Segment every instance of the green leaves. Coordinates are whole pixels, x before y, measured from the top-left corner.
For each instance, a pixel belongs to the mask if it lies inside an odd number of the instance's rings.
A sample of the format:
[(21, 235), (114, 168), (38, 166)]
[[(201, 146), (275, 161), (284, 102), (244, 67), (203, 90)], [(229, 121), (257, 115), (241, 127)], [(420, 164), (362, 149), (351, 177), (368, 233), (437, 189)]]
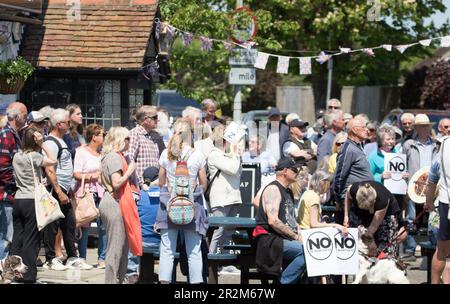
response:
[(5, 78), (7, 84), (11, 84), (20, 79), (25, 80), (34, 72), (34, 68), (29, 62), (25, 60), (21, 57), (17, 57), (16, 59), (9, 59), (5, 61), (0, 62), (0, 77)]

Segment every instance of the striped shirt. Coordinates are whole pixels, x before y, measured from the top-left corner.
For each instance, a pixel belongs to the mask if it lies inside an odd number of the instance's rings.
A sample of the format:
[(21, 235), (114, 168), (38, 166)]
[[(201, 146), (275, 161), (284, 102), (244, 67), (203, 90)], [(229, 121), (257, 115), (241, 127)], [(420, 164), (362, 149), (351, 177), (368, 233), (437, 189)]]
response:
[(159, 150), (157, 145), (152, 139), (148, 132), (140, 125), (138, 125), (130, 131), (130, 145), (128, 150), (126, 154), (129, 157), (130, 161), (136, 161), (136, 175), (139, 181), (139, 185), (143, 185), (143, 173), (147, 168), (151, 166), (159, 168)]

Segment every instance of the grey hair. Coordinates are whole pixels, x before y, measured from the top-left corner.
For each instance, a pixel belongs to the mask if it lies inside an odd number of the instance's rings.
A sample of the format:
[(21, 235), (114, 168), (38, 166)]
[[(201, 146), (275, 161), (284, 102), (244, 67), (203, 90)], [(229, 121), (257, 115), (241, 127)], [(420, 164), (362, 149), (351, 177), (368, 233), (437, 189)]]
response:
[(209, 99), (204, 99), (201, 104), (201, 106), (202, 110), (206, 110), (209, 106), (212, 106), (217, 107), (217, 103), (212, 99), (211, 99), (207, 98)]
[(55, 109), (48, 105), (43, 107), (37, 112), (40, 112), (44, 117), (49, 118), (50, 118), (52, 113), (54, 110)]
[(328, 107), (329, 106), (331, 102), (335, 102), (339, 103), (340, 108), (342, 105), (341, 106), (341, 101), (339, 99), (333, 98), (327, 101), (327, 109)]
[(187, 106), (182, 112), (182, 117), (184, 118), (189, 117), (194, 113), (199, 113), (202, 111), (199, 109), (191, 106)]
[(401, 116), (400, 121), (402, 122), (405, 118), (409, 118), (410, 120), (414, 121), (415, 117), (414, 114), (410, 113), (403, 113)]
[(61, 108), (59, 108), (52, 111), (50, 119), (51, 127), (54, 128), (56, 127), (57, 123), (59, 123), (65, 121), (69, 116), (69, 111), (66, 110)]
[(385, 124), (383, 124), (377, 131), (376, 136), (377, 134), (377, 144), (380, 148), (383, 144), (383, 142), (386, 135), (387, 135), (391, 136), (394, 140), (396, 139), (396, 135), (395, 130), (392, 126)]
[(309, 189), (312, 190), (317, 193), (320, 194), (326, 193), (329, 189), (323, 189), (321, 182), (325, 180), (330, 182), (331, 177), (330, 173), (324, 170), (317, 170), (312, 176), (310, 180)]
[(157, 109), (155, 106), (145, 105), (143, 106), (141, 106), (136, 112), (136, 120), (139, 124), (143, 123), (147, 115), (148, 116), (153, 116), (157, 114)]
[(7, 108), (6, 113), (8, 121), (12, 121), (16, 119), (19, 115), (21, 113), (20, 109), (16, 107), (11, 107), (13, 108)]
[(339, 118), (342, 114), (343, 117), (344, 112), (341, 110), (332, 110), (334, 111), (327, 112), (324, 117), (324, 118), (327, 128), (331, 128), (333, 120), (334, 121), (339, 120)]

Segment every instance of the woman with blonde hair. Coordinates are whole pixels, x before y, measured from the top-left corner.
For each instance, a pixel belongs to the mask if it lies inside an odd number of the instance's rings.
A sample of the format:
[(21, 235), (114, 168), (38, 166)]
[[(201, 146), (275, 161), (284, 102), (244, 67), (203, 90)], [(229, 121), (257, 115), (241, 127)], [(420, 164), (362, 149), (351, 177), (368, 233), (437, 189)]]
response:
[[(206, 162), (201, 152), (197, 151), (192, 148), (192, 134), (190, 121), (186, 119), (178, 119), (175, 123), (173, 129), (174, 133), (168, 144), (168, 147), (162, 153), (159, 162), (160, 167), (159, 176), (159, 185), (161, 189), (160, 202), (155, 225), (161, 234), (160, 253), (159, 276), (160, 282), (164, 284), (171, 283), (172, 277), (174, 256), (176, 252), (177, 240), (179, 232), (184, 235), (189, 267), (189, 283), (194, 284), (203, 283), (203, 264), (201, 248), (202, 237), (205, 237), (208, 228), (207, 217), (203, 203), (203, 198), (202, 194), (207, 182), (206, 175)], [(171, 197), (174, 184), (176, 180), (175, 174), (178, 161), (185, 161), (187, 165), (187, 172), (189, 175), (190, 188), (193, 193), (193, 198), (195, 206), (195, 212), (193, 222), (183, 225), (179, 225), (172, 223), (168, 217), (167, 210), (167, 206)]]
[(108, 241), (106, 252), (105, 267), (105, 284), (120, 284), (124, 282), (127, 269), (128, 255), (129, 246), (123, 218), (120, 208), (122, 188), (129, 180), (136, 168), (135, 162), (130, 162), (124, 171), (124, 158), (123, 153), (129, 149), (129, 131), (123, 127), (112, 127), (104, 139), (101, 159), (102, 181), (106, 191), (103, 196), (100, 202), (99, 209), (101, 218), (106, 228), (106, 233)]
[(376, 255), (378, 249), (386, 249), (388, 255), (395, 258), (398, 254), (398, 243), (402, 242), (406, 239), (407, 233), (403, 233), (395, 242), (393, 241), (396, 236), (401, 234), (405, 227), (399, 227), (400, 215), (400, 208), (395, 198), (385, 186), (375, 181), (363, 181), (352, 184), (347, 191), (345, 198), (344, 213), (344, 221), (343, 225), (347, 227), (355, 227), (362, 225), (368, 229), (368, 235), (372, 238), (373, 242), (369, 245), (370, 255)]
[(340, 132), (338, 133), (337, 133), (333, 141), (332, 148), (332, 154), (329, 159), (328, 167), (329, 173), (334, 174), (336, 169), (337, 157), (341, 149), (341, 147), (346, 141), (349, 135), (345, 132)]
[(301, 229), (306, 229), (328, 227), (333, 227), (338, 229), (345, 235), (348, 233), (347, 228), (336, 223), (328, 223), (322, 222), (321, 205), (326, 202), (326, 196), (330, 187), (331, 180), (331, 176), (326, 170), (317, 170), (312, 176), (310, 181), (309, 190), (304, 192), (300, 200), (300, 205), (298, 218), (298, 222)]

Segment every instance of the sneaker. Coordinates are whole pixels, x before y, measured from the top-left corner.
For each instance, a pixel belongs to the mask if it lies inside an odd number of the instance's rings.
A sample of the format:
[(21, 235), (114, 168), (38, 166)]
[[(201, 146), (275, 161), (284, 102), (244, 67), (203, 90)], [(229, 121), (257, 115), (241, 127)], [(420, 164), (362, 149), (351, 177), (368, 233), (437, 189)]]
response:
[(105, 269), (105, 261), (101, 259), (99, 259), (98, 262), (97, 268), (100, 269)]
[(231, 265), (231, 266), (222, 267), (222, 268), (219, 273), (219, 275), (240, 275), (241, 273), (241, 271), (234, 266)]
[[(64, 265), (62, 261), (58, 258), (57, 257), (53, 259), (52, 260), (50, 264), (48, 269), (59, 271), (62, 271), (67, 269), (68, 267)], [(46, 264), (48, 263), (47, 261)], [(43, 267), (45, 268), (44, 265)]]
[(82, 258), (80, 258), (72, 257), (68, 259), (66, 263), (66, 267), (68, 267), (68, 269), (72, 269), (89, 270), (93, 268), (93, 266), (89, 264), (87, 264), (85, 260)]

